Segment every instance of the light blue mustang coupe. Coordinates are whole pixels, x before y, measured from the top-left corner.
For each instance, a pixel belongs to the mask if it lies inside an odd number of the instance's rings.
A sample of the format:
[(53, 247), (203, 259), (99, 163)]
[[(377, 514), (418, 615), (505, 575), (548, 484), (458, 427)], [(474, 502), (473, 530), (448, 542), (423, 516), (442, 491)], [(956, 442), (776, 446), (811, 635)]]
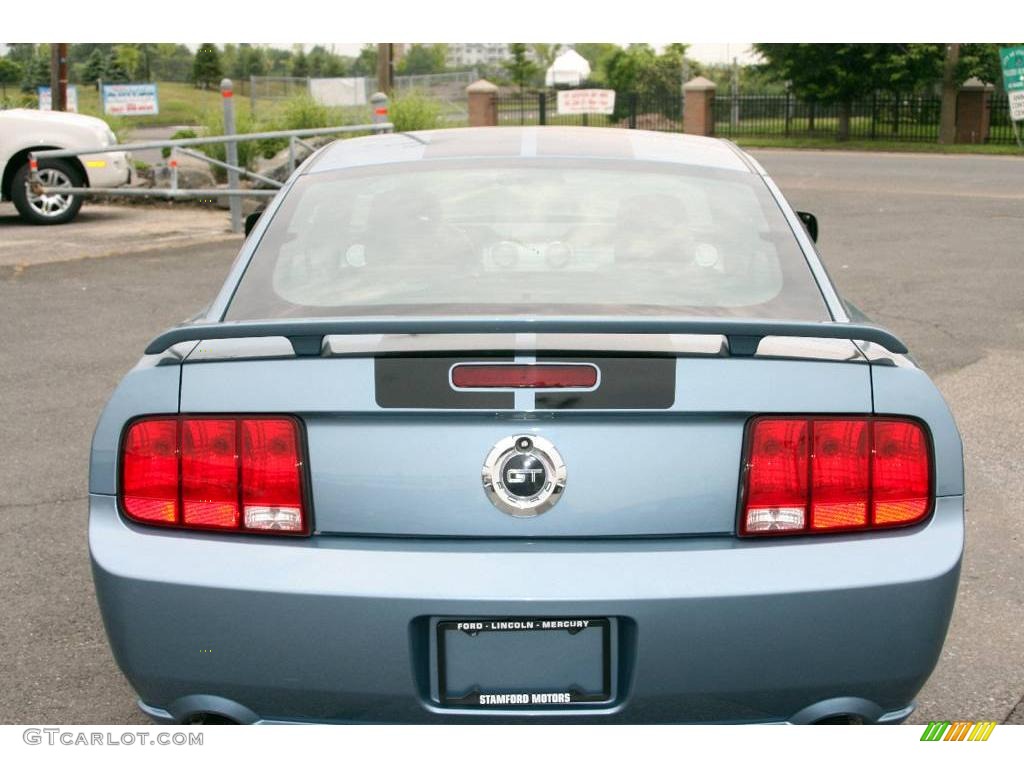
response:
[(962, 441), (943, 399), (894, 335), (871, 324), (838, 296), (815, 250), (816, 220), (793, 211), (756, 161), (726, 141), (630, 130), (583, 128), (491, 128), (382, 135), (333, 143), (305, 163), (255, 224), (219, 294), (199, 317), (156, 337), (110, 399), (96, 430), (91, 455), (89, 540), (98, 599), (114, 654), (148, 715), (161, 722), (900, 722), (939, 658), (957, 588), (964, 534)]

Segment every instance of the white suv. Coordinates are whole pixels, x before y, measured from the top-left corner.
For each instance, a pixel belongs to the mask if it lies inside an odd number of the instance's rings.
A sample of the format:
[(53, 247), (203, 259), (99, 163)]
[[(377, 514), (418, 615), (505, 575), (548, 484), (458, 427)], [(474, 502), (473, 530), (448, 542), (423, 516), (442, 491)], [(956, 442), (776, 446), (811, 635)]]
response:
[[(80, 196), (52, 194), (35, 196), (26, 187), (29, 171), (28, 157), (30, 152), (48, 149), (89, 149), (117, 144), (117, 139), (106, 123), (98, 118), (73, 113), (24, 109), (0, 110), (0, 166), (3, 170), (0, 198), (13, 201), (23, 220), (39, 224), (56, 224), (68, 222), (76, 216), (84, 198)], [(72, 158), (39, 160), (41, 182), (47, 187), (115, 187), (129, 182), (131, 177), (130, 154), (117, 151)]]

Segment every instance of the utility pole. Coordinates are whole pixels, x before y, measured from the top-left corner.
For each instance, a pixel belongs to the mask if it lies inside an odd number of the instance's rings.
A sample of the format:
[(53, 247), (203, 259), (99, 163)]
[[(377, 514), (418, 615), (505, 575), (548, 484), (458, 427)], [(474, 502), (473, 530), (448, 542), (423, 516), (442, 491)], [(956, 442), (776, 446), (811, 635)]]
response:
[(377, 90), (386, 94), (390, 94), (393, 89), (394, 77), (394, 43), (378, 43), (377, 70)]
[(948, 43), (946, 47), (943, 74), (939, 135), (938, 139), (941, 144), (953, 144), (956, 136), (956, 109), (958, 85), (955, 80), (956, 71), (959, 58), (960, 43)]
[(67, 111), (67, 97), (68, 71), (67, 67), (68, 43), (51, 43), (51, 64), (50, 81), (51, 111)]

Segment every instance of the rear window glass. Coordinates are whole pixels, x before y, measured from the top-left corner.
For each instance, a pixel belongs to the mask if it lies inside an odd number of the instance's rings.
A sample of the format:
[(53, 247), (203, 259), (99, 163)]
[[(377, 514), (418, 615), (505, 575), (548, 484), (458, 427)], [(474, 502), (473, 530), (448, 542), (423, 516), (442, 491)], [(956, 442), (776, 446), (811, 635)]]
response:
[(505, 165), (465, 161), (424, 162), (315, 173), (300, 178), (274, 215), (225, 314), (228, 320), (394, 314), (422, 315), (535, 314), (656, 314), (754, 317), (823, 320), (829, 317), (819, 290), (786, 220), (762, 181), (750, 173), (650, 163), (521, 160)]

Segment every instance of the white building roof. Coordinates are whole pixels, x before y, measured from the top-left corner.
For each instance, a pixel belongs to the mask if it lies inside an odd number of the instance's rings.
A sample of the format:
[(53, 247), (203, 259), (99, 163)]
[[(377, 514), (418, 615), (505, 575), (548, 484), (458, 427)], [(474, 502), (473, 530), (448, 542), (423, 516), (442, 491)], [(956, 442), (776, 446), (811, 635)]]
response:
[(546, 70), (545, 82), (548, 87), (561, 84), (575, 86), (590, 76), (591, 68), (587, 60), (573, 49), (569, 49), (557, 57), (551, 66)]

